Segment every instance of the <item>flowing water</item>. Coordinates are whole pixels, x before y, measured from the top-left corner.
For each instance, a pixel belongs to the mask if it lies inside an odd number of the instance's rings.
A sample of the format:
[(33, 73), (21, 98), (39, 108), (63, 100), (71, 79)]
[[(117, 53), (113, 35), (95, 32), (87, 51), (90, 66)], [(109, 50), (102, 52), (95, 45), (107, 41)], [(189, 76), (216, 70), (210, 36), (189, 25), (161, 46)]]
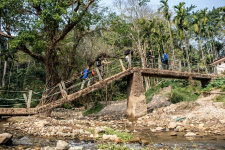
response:
[[(201, 135), (197, 137), (189, 138), (184, 137), (184, 133), (177, 132), (177, 136), (170, 136), (171, 132), (164, 132), (152, 133), (149, 128), (129, 128), (130, 131), (136, 130), (135, 135), (139, 137), (143, 140), (149, 141), (151, 145), (150, 149), (187, 149), (191, 150), (194, 149), (203, 150), (207, 149), (214, 150), (225, 150), (225, 137), (217, 136), (210, 136), (206, 137)], [(83, 146), (85, 150), (86, 149), (94, 150), (96, 146), (96, 144), (92, 141), (86, 141), (84, 140), (80, 141), (79, 139), (63, 138), (58, 138), (54, 137), (52, 138), (48, 138), (32, 136), (23, 135), (19, 130), (14, 130), (0, 126), (0, 133), (8, 132), (14, 135), (13, 140), (13, 145), (7, 146), (0, 146), (0, 149), (21, 149), (21, 150), (30, 148), (35, 149), (39, 149), (42, 147), (50, 146), (51, 147), (55, 147), (58, 140), (64, 140), (68, 142), (70, 146)], [(131, 144), (125, 145), (131, 149), (135, 149), (133, 150), (139, 149), (146, 148), (144, 147), (137, 143), (138, 144)], [(0, 125), (4, 124), (6, 122), (0, 122)]]

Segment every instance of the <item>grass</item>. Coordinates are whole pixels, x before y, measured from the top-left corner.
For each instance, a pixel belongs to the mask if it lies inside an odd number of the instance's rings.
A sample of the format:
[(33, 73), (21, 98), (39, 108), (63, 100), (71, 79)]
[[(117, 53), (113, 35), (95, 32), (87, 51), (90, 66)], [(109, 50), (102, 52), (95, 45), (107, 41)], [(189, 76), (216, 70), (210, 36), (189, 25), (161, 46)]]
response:
[(112, 135), (117, 135), (117, 137), (118, 137), (123, 141), (128, 141), (132, 139), (133, 138), (132, 134), (129, 133), (125, 131), (124, 132), (120, 130), (115, 130), (111, 128), (106, 128), (106, 132), (103, 134)]
[(101, 103), (97, 102), (95, 103), (94, 104), (90, 109), (89, 109), (82, 114), (85, 115), (89, 115), (87, 114), (97, 113), (101, 111), (103, 107), (103, 105)]

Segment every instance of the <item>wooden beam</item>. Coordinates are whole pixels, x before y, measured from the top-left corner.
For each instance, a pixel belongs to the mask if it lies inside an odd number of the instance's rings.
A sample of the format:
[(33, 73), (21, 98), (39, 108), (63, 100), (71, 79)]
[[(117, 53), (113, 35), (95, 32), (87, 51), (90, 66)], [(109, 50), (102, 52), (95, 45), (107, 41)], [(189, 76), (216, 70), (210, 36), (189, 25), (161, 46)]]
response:
[(125, 71), (126, 70), (121, 59), (119, 59), (120, 63), (121, 66), (123, 71)]
[(32, 90), (29, 90), (28, 102), (27, 103), (27, 108), (30, 108), (30, 106), (32, 98)]
[(62, 84), (60, 82), (59, 86), (62, 96), (63, 97), (67, 97), (67, 93), (63, 88)]
[(24, 92), (23, 96), (27, 107), (28, 107), (28, 99), (26, 94)]

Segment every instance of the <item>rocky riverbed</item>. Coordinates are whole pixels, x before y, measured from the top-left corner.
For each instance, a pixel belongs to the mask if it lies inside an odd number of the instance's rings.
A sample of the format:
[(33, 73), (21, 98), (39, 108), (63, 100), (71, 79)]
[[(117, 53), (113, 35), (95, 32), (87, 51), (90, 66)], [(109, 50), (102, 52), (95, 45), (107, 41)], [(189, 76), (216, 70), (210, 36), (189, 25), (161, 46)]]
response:
[[(48, 146), (54, 146), (60, 140), (70, 141), (70, 147), (72, 147), (71, 142), (76, 140), (78, 143), (85, 142), (82, 144), (94, 143), (96, 144), (90, 144), (90, 149), (94, 149), (97, 144), (105, 141), (105, 143), (110, 142), (119, 144), (123, 142), (120, 138), (115, 135), (104, 135), (104, 130), (107, 128), (129, 132), (134, 136), (134, 138), (126, 142), (136, 144), (140, 147), (149, 149), (154, 147), (170, 149), (174, 148), (181, 143), (185, 141), (190, 141), (196, 143), (198, 148), (202, 149), (206, 148), (200, 144), (205, 143), (211, 143), (211, 148), (221, 149), (225, 149), (225, 122), (225, 111), (223, 103), (215, 102), (212, 100), (218, 95), (212, 95), (205, 97), (200, 97), (197, 101), (191, 102), (182, 102), (178, 104), (171, 104), (170, 106), (169, 100), (161, 95), (153, 97), (153, 101), (148, 106), (149, 113), (145, 116), (141, 117), (136, 120), (130, 120), (126, 118), (126, 100), (115, 102), (107, 106), (100, 112), (96, 114), (87, 116), (83, 116), (82, 113), (75, 110), (57, 109), (52, 112), (51, 117), (32, 116), (26, 117), (14, 117), (7, 119), (7, 122), (1, 123), (3, 129), (11, 129), (13, 135), (17, 138), (17, 135), (24, 136), (31, 136), (33, 137), (50, 139), (54, 137), (53, 143)], [(189, 144), (192, 149), (194, 144)], [(39, 148), (44, 147), (42, 144)], [(165, 143), (162, 145), (158, 144), (160, 143)], [(206, 147), (210, 147), (208, 144)], [(100, 136), (101, 138), (99, 143)]]

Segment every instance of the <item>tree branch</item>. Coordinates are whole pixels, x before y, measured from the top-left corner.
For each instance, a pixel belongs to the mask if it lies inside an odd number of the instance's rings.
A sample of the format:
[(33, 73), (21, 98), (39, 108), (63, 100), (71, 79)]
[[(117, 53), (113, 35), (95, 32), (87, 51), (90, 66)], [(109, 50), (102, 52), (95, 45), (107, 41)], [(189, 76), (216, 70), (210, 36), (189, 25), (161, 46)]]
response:
[(71, 24), (66, 25), (61, 34), (57, 37), (55, 37), (52, 43), (52, 47), (56, 47), (55, 46), (60, 40), (64, 39), (64, 38), (68, 33), (69, 32), (73, 29), (73, 27), (79, 23), (84, 15), (85, 15), (86, 12), (89, 7), (95, 0), (89, 0), (84, 9), (76, 21), (69, 23)]
[(8, 35), (4, 33), (0, 30), (0, 35), (4, 37), (12, 39), (10, 38), (15, 38), (13, 36), (9, 35)]
[(31, 51), (24, 45), (21, 45), (17, 48), (20, 50), (26, 53), (32, 57), (36, 59), (41, 61), (41, 62), (45, 63), (45, 57), (39, 54), (36, 54)]

